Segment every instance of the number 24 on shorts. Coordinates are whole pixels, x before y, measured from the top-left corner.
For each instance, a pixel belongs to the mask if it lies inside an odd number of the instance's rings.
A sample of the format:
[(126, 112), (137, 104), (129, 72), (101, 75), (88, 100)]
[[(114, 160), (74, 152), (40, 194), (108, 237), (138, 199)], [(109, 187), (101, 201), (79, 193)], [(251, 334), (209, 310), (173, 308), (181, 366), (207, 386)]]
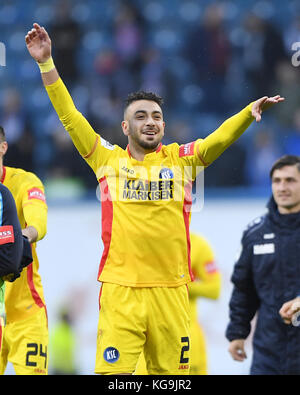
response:
[(39, 356), (46, 358), (45, 359), (44, 366), (45, 370), (47, 366), (47, 346), (45, 346), (45, 353), (43, 350), (43, 345), (41, 344), (38, 345), (37, 343), (27, 343), (27, 348), (28, 350), (26, 356), (26, 366), (30, 366), (35, 367), (37, 366), (36, 358), (34, 357)]

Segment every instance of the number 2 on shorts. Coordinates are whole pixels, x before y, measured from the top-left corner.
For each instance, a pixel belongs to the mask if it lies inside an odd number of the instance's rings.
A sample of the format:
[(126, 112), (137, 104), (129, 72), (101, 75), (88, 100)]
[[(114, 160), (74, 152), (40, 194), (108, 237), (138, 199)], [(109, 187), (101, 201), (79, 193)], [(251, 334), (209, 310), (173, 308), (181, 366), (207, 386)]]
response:
[(181, 337), (181, 343), (186, 343), (186, 345), (183, 345), (181, 349), (180, 364), (185, 364), (189, 362), (189, 358), (187, 356), (185, 359), (184, 354), (184, 352), (189, 351), (190, 347), (189, 337)]

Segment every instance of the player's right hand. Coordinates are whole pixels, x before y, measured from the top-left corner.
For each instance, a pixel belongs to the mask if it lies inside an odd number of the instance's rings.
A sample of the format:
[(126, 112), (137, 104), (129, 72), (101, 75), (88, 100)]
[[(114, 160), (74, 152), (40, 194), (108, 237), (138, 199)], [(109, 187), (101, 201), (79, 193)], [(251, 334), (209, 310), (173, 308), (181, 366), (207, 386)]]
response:
[(245, 340), (243, 339), (236, 339), (232, 341), (231, 340), (228, 350), (234, 360), (243, 362), (247, 357), (244, 347), (244, 344)]
[(37, 62), (42, 63), (46, 62), (51, 56), (51, 41), (49, 36), (46, 30), (37, 23), (33, 23), (33, 28), (29, 31), (25, 37), (26, 46), (30, 54)]
[(285, 303), (284, 303), (279, 311), (279, 313), (285, 324), (291, 324), (293, 316), (293, 315), (299, 311), (300, 311), (300, 297), (298, 297), (296, 298)]

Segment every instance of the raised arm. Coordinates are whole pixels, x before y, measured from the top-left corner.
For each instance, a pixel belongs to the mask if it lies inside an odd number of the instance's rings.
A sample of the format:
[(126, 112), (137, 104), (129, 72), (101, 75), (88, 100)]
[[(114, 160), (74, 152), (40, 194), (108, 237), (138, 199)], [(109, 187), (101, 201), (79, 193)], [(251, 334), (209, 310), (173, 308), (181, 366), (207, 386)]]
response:
[(274, 105), (285, 100), (284, 98), (279, 95), (272, 97), (263, 97), (251, 103), (241, 111), (228, 119), (217, 129), (203, 140), (197, 145), (197, 153), (202, 162), (206, 165), (210, 164), (215, 160), (232, 144), (239, 138), (255, 119), (257, 123), (261, 121), (262, 113)]
[(41, 69), (42, 73), (41, 74), (43, 82), (45, 86), (50, 85), (54, 83), (59, 79), (59, 75), (55, 66), (52, 59), (51, 52), (51, 41), (49, 36), (45, 29), (38, 24), (39, 23), (34, 23), (32, 28), (25, 37), (26, 46), (30, 54), (33, 58), (39, 65)]
[(93, 155), (99, 145), (100, 137), (93, 129), (89, 123), (81, 113), (77, 110), (69, 93), (66, 87), (62, 81), (55, 67), (51, 54), (51, 40), (46, 30), (38, 24), (34, 23), (32, 28), (25, 37), (26, 46), (30, 54), (37, 63), (40, 69), (43, 82), (53, 106), (59, 117), (65, 129), (68, 131), (73, 142), (79, 152), (96, 173), (99, 166), (99, 161), (103, 159), (103, 154), (101, 159), (96, 155)]

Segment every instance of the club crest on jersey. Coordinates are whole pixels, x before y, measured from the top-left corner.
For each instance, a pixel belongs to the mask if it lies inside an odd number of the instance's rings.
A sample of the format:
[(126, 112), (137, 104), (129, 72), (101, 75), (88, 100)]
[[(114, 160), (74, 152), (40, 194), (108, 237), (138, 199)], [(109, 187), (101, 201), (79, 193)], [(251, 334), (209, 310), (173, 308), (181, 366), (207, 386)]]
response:
[(194, 154), (194, 149), (195, 141), (180, 146), (179, 149), (179, 157), (189, 156), (193, 156)]
[(112, 347), (109, 347), (105, 349), (103, 356), (106, 362), (111, 363), (116, 363), (114, 362), (118, 361), (120, 354), (118, 350), (116, 348)]
[(159, 177), (161, 179), (173, 179), (174, 177), (174, 175), (171, 169), (167, 168), (164, 168), (160, 170)]

